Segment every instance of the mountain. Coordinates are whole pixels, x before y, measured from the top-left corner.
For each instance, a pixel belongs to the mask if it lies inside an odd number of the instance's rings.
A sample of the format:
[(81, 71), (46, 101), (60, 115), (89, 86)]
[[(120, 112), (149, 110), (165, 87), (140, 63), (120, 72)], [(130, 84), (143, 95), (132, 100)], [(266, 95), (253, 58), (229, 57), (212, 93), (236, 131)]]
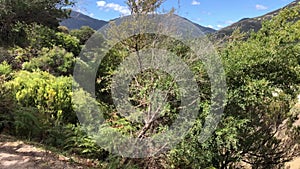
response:
[(196, 25), (202, 32), (206, 34), (210, 34), (216, 32), (216, 30), (211, 28), (202, 26), (196, 23), (193, 24)]
[[(70, 30), (75, 29), (79, 29), (83, 26), (88, 26), (96, 30), (100, 29), (100, 28), (109, 22), (101, 20), (100, 20), (90, 17), (79, 12), (73, 11), (72, 10), (70, 17), (71, 18), (66, 19), (61, 22), (60, 23), (61, 26), (65, 26), (69, 28)], [(200, 25), (196, 23), (192, 23), (196, 26), (205, 34), (212, 33), (216, 32), (216, 30), (206, 27)], [(182, 19), (189, 20), (185, 18), (184, 18)]]
[(300, 0), (296, 0), (286, 6), (277, 10), (273, 11), (261, 16), (253, 18), (245, 18), (227, 27), (221, 29), (215, 33), (215, 36), (218, 38), (222, 38), (226, 36), (227, 35), (231, 35), (233, 31), (237, 29), (238, 28), (240, 28), (241, 32), (248, 32), (252, 30), (257, 31), (261, 28), (262, 24), (262, 21), (271, 19), (271, 18), (275, 16), (283, 9), (292, 7), (296, 5)]
[(73, 11), (72, 11), (70, 16), (71, 17), (60, 22), (61, 27), (62, 26), (65, 26), (69, 28), (71, 30), (75, 29), (79, 29), (83, 26), (88, 26), (94, 29), (94, 30), (98, 30), (99, 29), (103, 26), (109, 22), (101, 20), (100, 20), (90, 17), (79, 12)]
[(211, 28), (202, 26), (189, 20), (186, 18), (181, 17), (184, 19), (190, 22), (191, 22), (197, 27), (205, 34), (209, 34), (214, 33), (217, 31)]

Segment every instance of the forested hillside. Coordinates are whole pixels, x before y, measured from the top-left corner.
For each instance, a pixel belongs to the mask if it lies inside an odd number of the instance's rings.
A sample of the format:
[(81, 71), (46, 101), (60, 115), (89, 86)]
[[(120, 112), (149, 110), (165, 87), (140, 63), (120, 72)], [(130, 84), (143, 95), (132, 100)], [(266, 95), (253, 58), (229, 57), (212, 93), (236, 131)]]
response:
[[(183, 168), (190, 169), (200, 168), (209, 169), (248, 168), (260, 169), (265, 168), (276, 169), (288, 167), (287, 163), (300, 156), (300, 130), (298, 120), (299, 113), (300, 75), (300, 4), (296, 3), (290, 7), (280, 10), (276, 16), (262, 22), (261, 29), (249, 34), (237, 30), (228, 35), (226, 42), (221, 47), (216, 45), (216, 49), (223, 65), (225, 79), (217, 79), (216, 83), (222, 80), (226, 81), (226, 99), (222, 105), (216, 105), (213, 95), (214, 91), (209, 72), (202, 61), (195, 61), (190, 58), (195, 54), (185, 43), (170, 37), (148, 33), (139, 34), (122, 41), (116, 42), (117, 38), (122, 38), (124, 30), (113, 22), (107, 28), (107, 34), (115, 38), (100, 45), (112, 45), (105, 55), (103, 61), (98, 65), (94, 79), (95, 84), (80, 85), (80, 81), (74, 77), (74, 66), (78, 64), (83, 65), (82, 73), (89, 72), (97, 61), (97, 56), (104, 48), (84, 48), (96, 39), (102, 42), (104, 38), (92, 28), (86, 26), (72, 30), (58, 24), (70, 15), (69, 8), (77, 4), (71, 0), (0, 0), (0, 83), (0, 135), (9, 135), (19, 139), (34, 142), (60, 151), (67, 156), (75, 155), (81, 158), (97, 160), (95, 168), (123, 169), (140, 168), (158, 169), (165, 168), (179, 169)], [(194, 81), (197, 88), (189, 90), (199, 95), (199, 101), (190, 103), (197, 107), (197, 115), (191, 127), (174, 147), (164, 150), (168, 143), (156, 154), (150, 157), (134, 158), (112, 152), (118, 148), (102, 147), (98, 140), (115, 145), (112, 138), (97, 138), (87, 134), (91, 126), (111, 137), (111, 132), (117, 132), (121, 135), (140, 139), (157, 138), (160, 134), (168, 133), (170, 127), (182, 111), (180, 96), (187, 91), (181, 91), (170, 74), (156, 69), (148, 69), (136, 74), (128, 86), (128, 100), (135, 109), (127, 112), (120, 112), (113, 99), (115, 73), (125, 73), (117, 67), (134, 53), (139, 56), (139, 51), (156, 47), (168, 50), (177, 57), (167, 61), (174, 63), (180, 58), (195, 76)], [(133, 16), (142, 16), (153, 12), (165, 1), (161, 0), (142, 0), (140, 4), (133, 0), (127, 0), (127, 4)], [(214, 108), (223, 110), (223, 115), (215, 129), (205, 141), (199, 140), (207, 118)], [(154, 95), (153, 91), (166, 92), (164, 99)], [(82, 126), (79, 118), (85, 118), (90, 122), (89, 126)], [(105, 124), (97, 126), (99, 122), (94, 117), (103, 116)], [(136, 26), (143, 31), (143, 25), (131, 24), (130, 28)], [(94, 113), (95, 116), (87, 117), (85, 113)], [(81, 52), (90, 49), (83, 58)], [(103, 114), (97, 114), (96, 109), (102, 110)], [(77, 109), (82, 110), (82, 114), (78, 114)], [(167, 15), (173, 15), (171, 10)], [(219, 42), (210, 42), (214, 45)], [(125, 64), (125, 68), (131, 67)], [(162, 103), (161, 107), (156, 105)], [(131, 116), (123, 115), (127, 113)]]
[(104, 26), (104, 25), (108, 23), (108, 22), (105, 21), (92, 18), (81, 13), (80, 12), (72, 11), (69, 18), (67, 18), (61, 21), (60, 24), (61, 26), (65, 26), (69, 29), (71, 30), (75, 29), (79, 29), (83, 26), (88, 26), (95, 30), (97, 30)]
[(274, 16), (278, 15), (278, 13), (282, 10), (286, 8), (291, 8), (298, 5), (299, 0), (296, 0), (282, 8), (257, 17), (253, 18), (244, 18), (239, 21), (228, 26), (219, 30), (220, 31), (216, 32), (215, 36), (220, 37), (218, 38), (224, 37), (227, 35), (231, 35), (236, 29), (240, 29), (243, 32), (248, 33), (252, 31), (257, 32), (262, 26), (262, 24), (264, 21), (272, 19)]

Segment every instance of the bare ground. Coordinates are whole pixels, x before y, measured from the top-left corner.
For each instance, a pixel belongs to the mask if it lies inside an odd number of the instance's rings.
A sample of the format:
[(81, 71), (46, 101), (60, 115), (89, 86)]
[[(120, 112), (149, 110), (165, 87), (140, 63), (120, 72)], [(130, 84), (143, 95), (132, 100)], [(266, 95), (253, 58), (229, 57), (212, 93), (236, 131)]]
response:
[[(292, 161), (286, 164), (286, 168), (291, 169), (300, 169), (300, 157), (296, 158)], [(298, 114), (300, 111), (300, 98), (299, 101), (294, 107), (295, 111), (297, 112), (298, 116), (299, 119), (293, 124), (296, 126), (300, 126), (300, 114)], [(299, 98), (300, 96), (300, 95), (298, 96)]]
[(21, 141), (19, 141), (12, 137), (3, 135), (0, 135), (0, 168), (3, 169), (82, 169), (91, 168), (93, 164), (89, 164), (89, 161), (85, 161), (81, 163), (70, 162), (72, 161), (70, 158), (50, 152), (32, 145), (27, 144)]

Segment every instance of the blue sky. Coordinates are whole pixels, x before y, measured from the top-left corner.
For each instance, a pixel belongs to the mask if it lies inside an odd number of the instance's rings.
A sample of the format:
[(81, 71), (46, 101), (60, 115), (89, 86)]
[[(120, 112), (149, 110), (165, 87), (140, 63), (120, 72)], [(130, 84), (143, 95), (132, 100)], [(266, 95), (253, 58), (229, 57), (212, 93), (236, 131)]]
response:
[[(294, 0), (179, 0), (179, 4), (177, 0), (166, 0), (162, 6), (161, 12), (163, 10), (169, 11), (173, 6), (176, 10), (176, 14), (184, 17), (203, 26), (211, 27), (215, 29), (219, 29), (223, 27), (227, 26), (243, 18), (249, 17), (254, 17), (262, 15), (282, 7), (292, 2)], [(107, 21), (124, 15), (128, 15), (129, 11), (125, 3), (125, 0), (77, 0), (78, 2), (74, 9), (95, 18)]]

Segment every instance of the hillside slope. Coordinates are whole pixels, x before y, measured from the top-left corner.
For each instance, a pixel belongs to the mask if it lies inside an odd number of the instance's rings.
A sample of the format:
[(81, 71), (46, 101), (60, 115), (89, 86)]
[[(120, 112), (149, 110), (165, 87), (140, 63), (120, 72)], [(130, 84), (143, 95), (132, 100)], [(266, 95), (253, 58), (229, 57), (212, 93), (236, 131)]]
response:
[(258, 17), (252, 18), (245, 18), (227, 27), (221, 29), (214, 34), (219, 38), (225, 37), (227, 35), (231, 35), (233, 31), (237, 29), (238, 27), (243, 32), (248, 32), (252, 30), (257, 31), (261, 28), (262, 24), (262, 21), (270, 19), (278, 14), (280, 10), (287, 8), (289, 8), (295, 6), (300, 0), (296, 0), (284, 7), (268, 13), (264, 15)]
[[(79, 12), (73, 11), (72, 10), (70, 18), (63, 20), (60, 24), (60, 25), (68, 27), (71, 30), (75, 29), (79, 29), (83, 26), (88, 26), (96, 30), (100, 29), (100, 28), (109, 22), (101, 20), (100, 20), (90, 17)], [(216, 32), (216, 30), (206, 27), (200, 25), (192, 22), (192, 23), (200, 29), (203, 33), (207, 34)], [(189, 20), (185, 18), (184, 18), (182, 19)]]
[(60, 25), (68, 27), (71, 30), (75, 29), (79, 29), (83, 26), (88, 26), (94, 29), (94, 30), (98, 30), (99, 29), (103, 26), (109, 22), (101, 20), (100, 20), (90, 17), (79, 12), (73, 11), (72, 10), (70, 17), (71, 18), (66, 19), (61, 22), (60, 21)]

